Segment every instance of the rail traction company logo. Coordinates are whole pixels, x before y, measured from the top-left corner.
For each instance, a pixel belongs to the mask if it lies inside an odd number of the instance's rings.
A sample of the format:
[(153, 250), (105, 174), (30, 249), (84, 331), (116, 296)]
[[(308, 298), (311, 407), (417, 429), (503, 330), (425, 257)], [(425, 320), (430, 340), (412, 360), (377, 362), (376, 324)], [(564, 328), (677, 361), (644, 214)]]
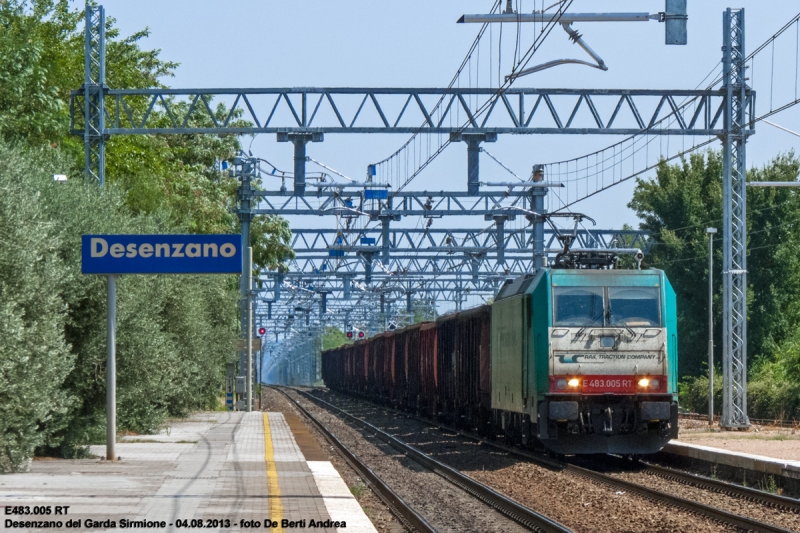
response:
[(600, 353), (596, 354), (567, 354), (558, 356), (560, 363), (602, 363), (608, 361), (641, 360), (650, 360), (658, 358), (658, 354), (644, 354), (640, 353), (632, 354), (615, 354)]

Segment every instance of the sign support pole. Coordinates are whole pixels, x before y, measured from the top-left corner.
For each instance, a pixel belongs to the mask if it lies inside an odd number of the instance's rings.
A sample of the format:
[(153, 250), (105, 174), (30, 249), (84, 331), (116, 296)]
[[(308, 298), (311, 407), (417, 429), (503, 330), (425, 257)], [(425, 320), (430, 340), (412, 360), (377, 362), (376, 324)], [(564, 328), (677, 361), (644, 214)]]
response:
[(106, 459), (112, 461), (116, 459), (115, 447), (116, 437), (116, 310), (116, 276), (107, 275), (107, 357), (106, 374), (107, 396), (106, 401), (107, 429), (106, 436), (107, 444)]
[(244, 263), (247, 269), (246, 284), (247, 288), (246, 295), (247, 338), (246, 353), (246, 379), (247, 383), (246, 390), (246, 412), (252, 412), (253, 408), (253, 325), (252, 298), (252, 247), (246, 247), (246, 255)]

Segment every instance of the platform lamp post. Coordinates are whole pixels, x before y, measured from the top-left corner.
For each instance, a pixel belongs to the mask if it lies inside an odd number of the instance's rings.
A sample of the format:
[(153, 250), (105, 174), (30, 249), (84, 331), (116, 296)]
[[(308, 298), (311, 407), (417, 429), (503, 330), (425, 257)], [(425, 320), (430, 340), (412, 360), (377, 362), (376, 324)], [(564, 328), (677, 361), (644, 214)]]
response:
[(709, 425), (712, 425), (714, 421), (714, 412), (713, 408), (714, 404), (714, 370), (713, 355), (714, 351), (713, 336), (713, 241), (713, 237), (718, 232), (716, 228), (710, 227), (705, 230), (709, 237), (709, 264), (708, 268), (709, 272), (708, 278), (709, 282), (708, 305), (708, 364), (709, 394), (708, 400), (709, 404)]

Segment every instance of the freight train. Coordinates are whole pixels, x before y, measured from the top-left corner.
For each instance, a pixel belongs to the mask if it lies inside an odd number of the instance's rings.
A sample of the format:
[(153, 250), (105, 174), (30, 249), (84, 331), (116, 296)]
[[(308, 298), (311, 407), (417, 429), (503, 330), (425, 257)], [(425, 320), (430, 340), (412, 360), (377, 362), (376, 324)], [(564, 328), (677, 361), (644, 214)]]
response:
[(492, 304), (440, 317), (434, 322), (423, 322), (327, 351), (322, 353), (322, 376), (327, 388), (347, 394), (353, 394), (436, 418), (493, 439), (502, 436), (507, 442), (530, 447), (543, 447), (555, 454), (613, 453), (634, 456), (658, 452), (677, 432), (677, 326), (675, 293), (662, 270), (602, 270), (545, 268), (505, 284)]

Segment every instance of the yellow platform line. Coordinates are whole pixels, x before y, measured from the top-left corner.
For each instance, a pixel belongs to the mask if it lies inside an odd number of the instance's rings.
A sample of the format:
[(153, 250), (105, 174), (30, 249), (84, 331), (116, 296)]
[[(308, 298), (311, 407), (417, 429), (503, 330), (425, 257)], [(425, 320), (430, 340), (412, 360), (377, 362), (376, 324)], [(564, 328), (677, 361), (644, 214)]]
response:
[(278, 527), (271, 530), (278, 532), (283, 532), (283, 528), (280, 525), (283, 517), (282, 514), (283, 510), (282, 505), (278, 474), (274, 458), (274, 452), (269, 422), (268, 413), (263, 413), (264, 436), (265, 448), (265, 457), (267, 476), (269, 511), (269, 519), (278, 523)]

